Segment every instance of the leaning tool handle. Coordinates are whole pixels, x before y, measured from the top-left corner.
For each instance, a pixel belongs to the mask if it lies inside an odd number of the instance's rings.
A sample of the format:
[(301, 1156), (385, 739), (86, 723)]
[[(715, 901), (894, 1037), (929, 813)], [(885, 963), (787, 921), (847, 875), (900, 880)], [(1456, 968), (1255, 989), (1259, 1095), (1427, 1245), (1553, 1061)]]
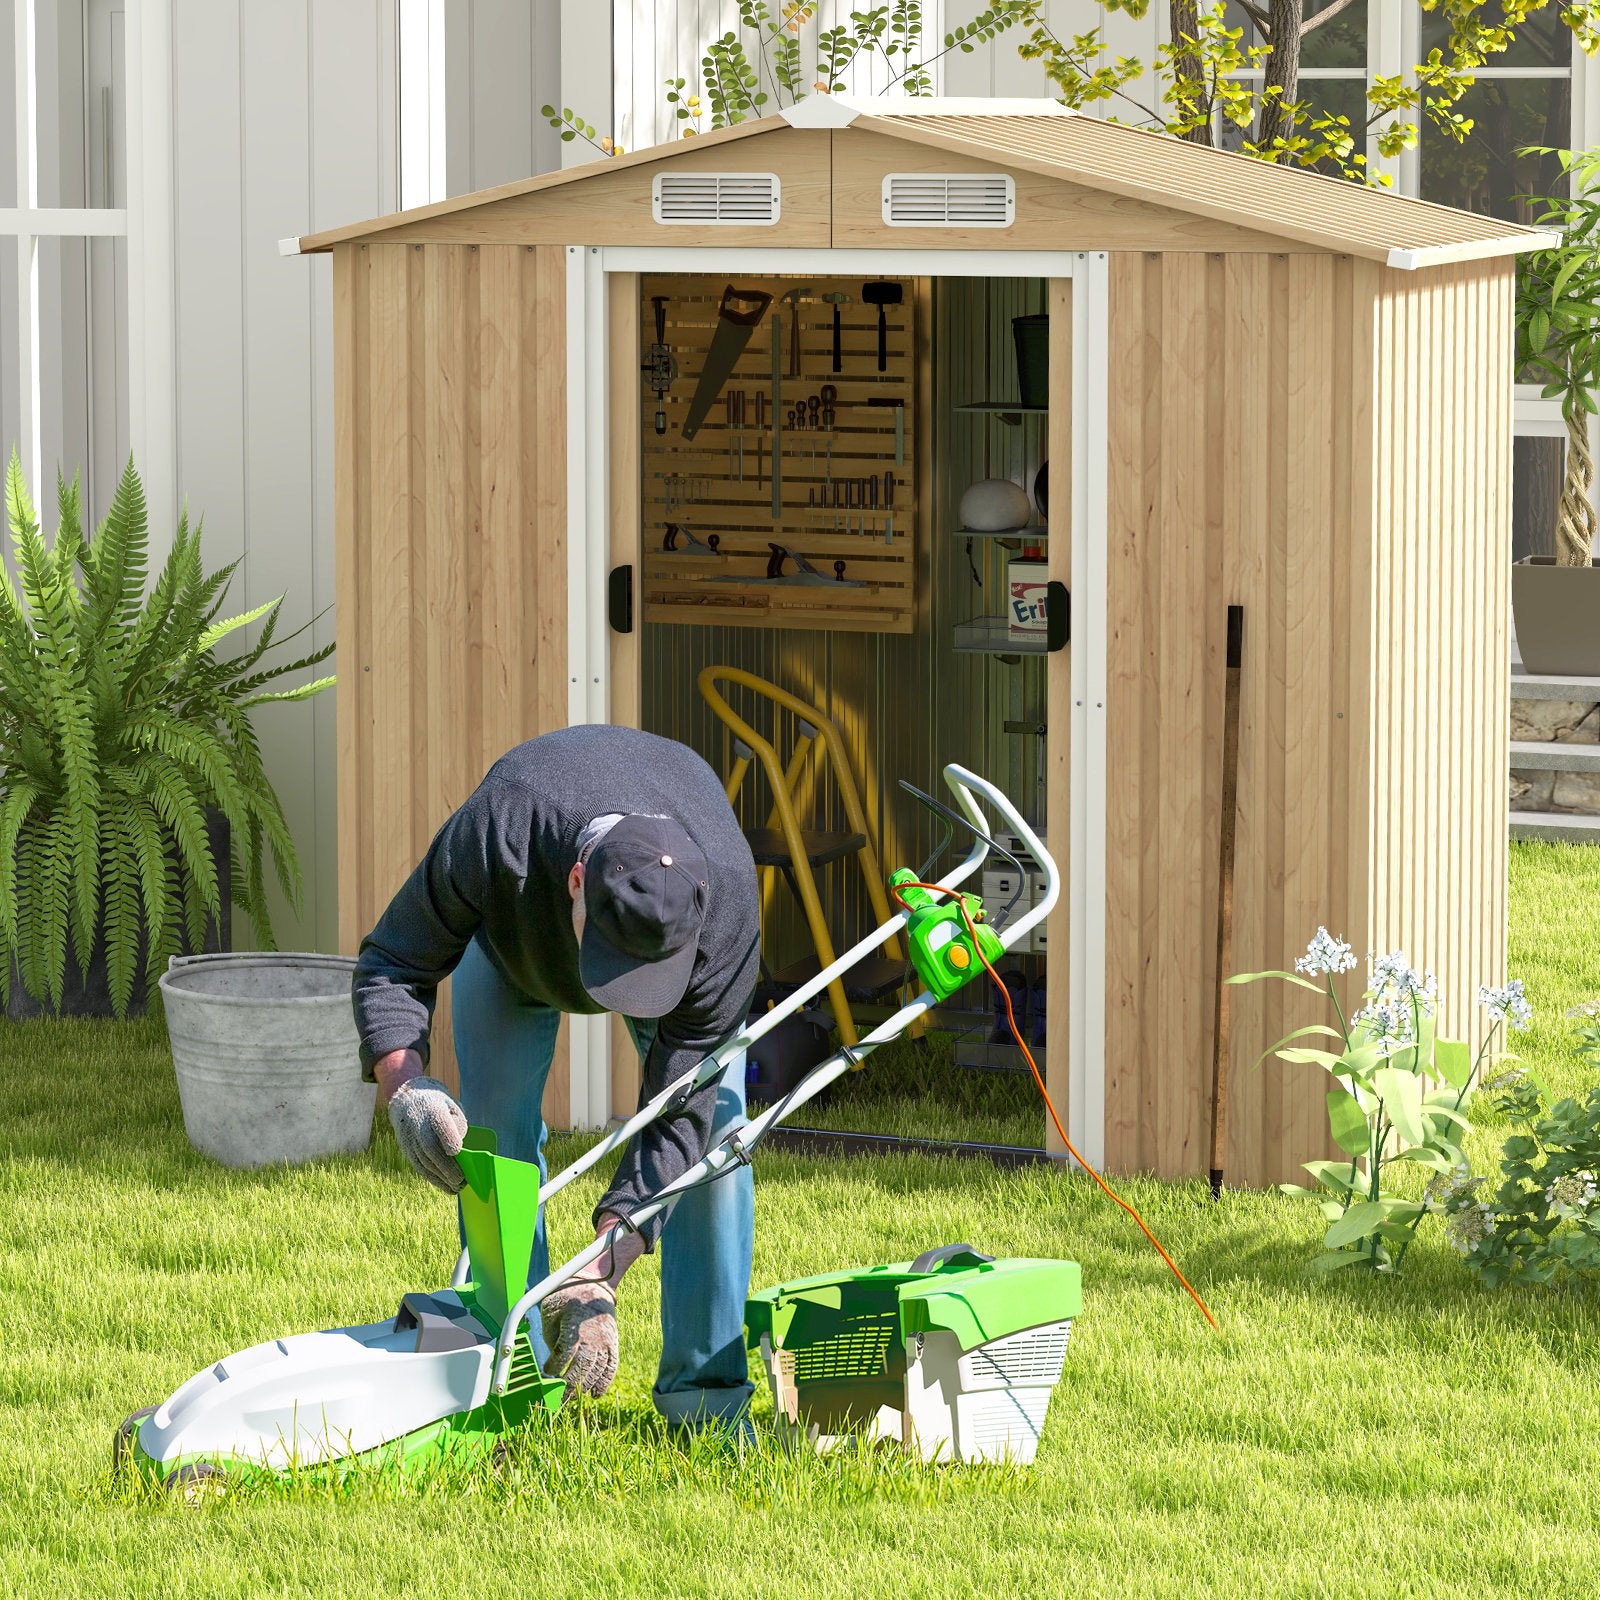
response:
[[(633, 1213), (628, 1225), (617, 1225), (529, 1289), (510, 1310), (498, 1334), (490, 1393), (505, 1394), (516, 1336), (525, 1318), (544, 1298), (612, 1249), (620, 1236), (664, 1212), (679, 1195), (739, 1164), (745, 1164), (768, 1130), (858, 1064), (874, 1048), (896, 1037), (937, 1002), (926, 989), (854, 1046), (843, 1049), (813, 1069), (800, 1083), (742, 1128), (730, 1131), (706, 1156)], [(801, 1010), (837, 977), (900, 932), (909, 916), (902, 910), (742, 1032), (662, 1091), (539, 1191), (540, 1205), (665, 1111), (673, 1101), (720, 1077), (732, 1060), (785, 1019)], [(945, 781), (978, 834), (970, 852), (937, 887), (950, 892), (976, 872), (986, 858), (988, 829), (978, 802), (985, 799), (1022, 840), (1028, 853), (1045, 870), (1045, 894), (1019, 919), (998, 932), (1003, 948), (1013, 948), (1052, 910), (1059, 896), (1060, 873), (1041, 841), (1005, 795), (985, 779), (952, 762), (945, 769)], [(466, 1282), (466, 1259), (464, 1254), (451, 1281), (456, 1287)]]

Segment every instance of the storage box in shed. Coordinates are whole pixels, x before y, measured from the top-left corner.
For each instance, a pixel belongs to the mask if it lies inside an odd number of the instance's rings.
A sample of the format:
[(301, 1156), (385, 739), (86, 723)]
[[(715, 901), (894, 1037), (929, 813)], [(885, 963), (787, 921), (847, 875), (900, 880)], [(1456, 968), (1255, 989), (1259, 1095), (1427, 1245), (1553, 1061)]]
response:
[(964, 1244), (926, 1253), (912, 1262), (849, 1270), (785, 1283), (752, 1296), (746, 1304), (746, 1338), (766, 1369), (780, 1426), (826, 1448), (847, 1434), (896, 1440), (928, 1461), (1009, 1460), (1023, 1465), (1033, 1461), (1053, 1388), (1060, 1376), (1072, 1320), (1081, 1308), (1081, 1271), (1074, 1261), (1017, 1258), (994, 1261)]

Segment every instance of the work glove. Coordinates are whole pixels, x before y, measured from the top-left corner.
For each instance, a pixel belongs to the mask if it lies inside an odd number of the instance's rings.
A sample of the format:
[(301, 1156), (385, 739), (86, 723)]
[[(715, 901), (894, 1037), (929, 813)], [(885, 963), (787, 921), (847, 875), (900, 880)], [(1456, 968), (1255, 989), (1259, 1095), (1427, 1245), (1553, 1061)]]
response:
[(551, 1376), (565, 1376), (568, 1401), (579, 1390), (592, 1397), (603, 1396), (615, 1376), (619, 1358), (619, 1336), (615, 1314), (616, 1296), (608, 1283), (598, 1280), (577, 1280), (554, 1291), (540, 1303), (545, 1339), (551, 1353), (549, 1368)]
[(388, 1100), (388, 1115), (402, 1154), (418, 1173), (444, 1192), (455, 1195), (464, 1187), (465, 1177), (455, 1158), (462, 1146), (468, 1123), (464, 1111), (437, 1079), (419, 1075), (404, 1082)]

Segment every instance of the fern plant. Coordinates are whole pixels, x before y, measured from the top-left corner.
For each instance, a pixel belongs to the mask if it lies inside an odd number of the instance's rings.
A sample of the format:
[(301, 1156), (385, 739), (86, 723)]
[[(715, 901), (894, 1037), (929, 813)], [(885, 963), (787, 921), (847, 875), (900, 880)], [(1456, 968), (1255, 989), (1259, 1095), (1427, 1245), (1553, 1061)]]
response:
[[(106, 518), (90, 539), (82, 532), (79, 484), (58, 477), (59, 525), (47, 547), (14, 451), (4, 481), (15, 576), (0, 567), (0, 995), (9, 1004), (13, 962), (29, 993), (59, 1011), (69, 946), (85, 979), (92, 952), (102, 942), (113, 1013), (126, 1015), (143, 950), (147, 985), (181, 947), (201, 948), (208, 918), (221, 915), (220, 889), (205, 827), (209, 807), (229, 822), (232, 898), (249, 916), (260, 944), (274, 948), (263, 873), (266, 853), (290, 906), (299, 905), (301, 882), (296, 851), (249, 718), (252, 706), (308, 699), (335, 681), (326, 676), (280, 692), (265, 686), (326, 659), (333, 644), (290, 662), (262, 664), (274, 641), (283, 597), (232, 617), (219, 618), (237, 561), (208, 576), (201, 565), (200, 530), (182, 519), (161, 572), (147, 593), (148, 534), (144, 496), (130, 458)], [(255, 646), (226, 660), (217, 656), (219, 643), (256, 621), (263, 624)]]

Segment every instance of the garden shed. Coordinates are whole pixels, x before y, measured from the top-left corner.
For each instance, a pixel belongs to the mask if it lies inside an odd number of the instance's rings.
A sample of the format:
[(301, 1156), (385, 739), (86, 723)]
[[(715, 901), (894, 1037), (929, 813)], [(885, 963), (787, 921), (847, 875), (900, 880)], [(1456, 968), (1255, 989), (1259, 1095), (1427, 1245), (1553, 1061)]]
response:
[[(1502, 980), (1506, 937), (1509, 504), (1513, 259), (1545, 234), (1024, 101), (857, 101), (813, 95), (783, 114), (284, 243), (334, 256), (340, 943), (352, 952), (439, 826), (506, 747), (574, 720), (628, 722), (685, 739), (727, 774), (740, 751), (699, 677), (729, 668), (775, 682), (836, 724), (882, 867), (920, 862), (933, 830), (897, 779), (932, 788), (945, 761), (962, 760), (1032, 806), (1068, 886), (1020, 977), (1037, 1002), (1047, 1077), (1079, 1149), (1117, 1171), (1204, 1173), (1208, 1159), (1229, 607), (1242, 607), (1232, 969), (1283, 967), (1322, 923), (1363, 951), (1400, 945), (1446, 980), (1448, 1030), (1470, 1033), (1476, 983)], [(1310, 1015), (1258, 985), (1234, 992), (1228, 1176), (1282, 1180), (1327, 1144), (1322, 1074), (1247, 1070), (1262, 1047)], [(545, 1110), (551, 1124), (594, 1125), (635, 1102), (636, 1063), (607, 1019), (572, 1019)], [(856, 860), (816, 862), (821, 909), (838, 949), (873, 917)], [(809, 945), (808, 923), (769, 871), (767, 940), (774, 962)], [(982, 1066), (989, 997), (940, 1019)], [(751, 780), (740, 814), (758, 828), (775, 802)], [(1016, 596), (1048, 585), (1047, 626)], [(817, 792), (818, 828), (841, 827), (835, 799)], [(995, 525), (1007, 478), (1022, 512)]]

